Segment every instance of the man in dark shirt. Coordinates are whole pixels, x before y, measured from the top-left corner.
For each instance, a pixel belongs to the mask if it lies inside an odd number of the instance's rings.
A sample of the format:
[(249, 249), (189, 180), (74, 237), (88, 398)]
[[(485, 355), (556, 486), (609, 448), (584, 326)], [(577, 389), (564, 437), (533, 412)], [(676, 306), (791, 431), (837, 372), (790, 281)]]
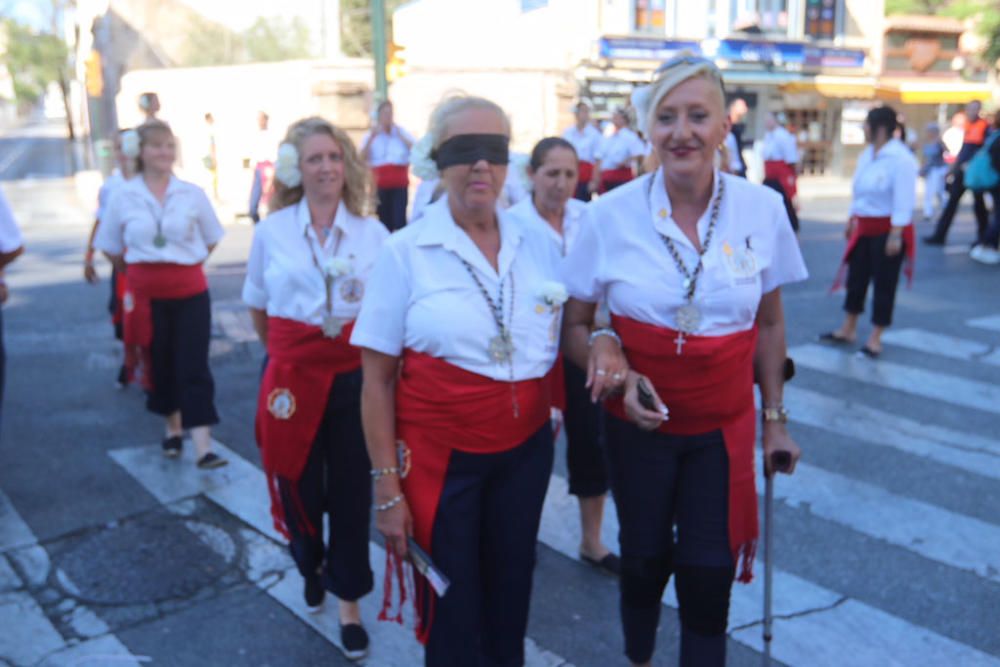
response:
[[(922, 239), (928, 245), (944, 245), (949, 230), (961, 199), (966, 190), (964, 182), (964, 168), (985, 141), (989, 126), (989, 122), (980, 117), (981, 105), (980, 101), (972, 101), (966, 107), (967, 121), (963, 143), (948, 178), (950, 180), (948, 201), (939, 219), (934, 233)], [(974, 209), (977, 225), (977, 244), (983, 242), (988, 222), (988, 215), (983, 192), (974, 192)]]

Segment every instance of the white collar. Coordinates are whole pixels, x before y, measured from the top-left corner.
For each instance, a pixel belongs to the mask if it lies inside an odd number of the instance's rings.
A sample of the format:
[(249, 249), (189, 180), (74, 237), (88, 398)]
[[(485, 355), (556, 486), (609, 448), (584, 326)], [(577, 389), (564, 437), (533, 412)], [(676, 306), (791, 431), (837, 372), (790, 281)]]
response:
[(523, 240), (523, 235), (516, 222), (511, 220), (507, 212), (497, 206), (496, 213), (500, 234), (501, 244), (498, 260), (498, 271), (494, 270), (485, 257), (469, 236), (455, 221), (451, 213), (447, 197), (442, 197), (439, 201), (426, 208), (422, 217), (417, 242), (418, 246), (440, 246), (456, 254), (457, 256), (488, 275), (495, 275), (502, 280), (511, 268), (518, 248)]
[[(337, 206), (332, 228), (339, 229), (344, 236), (350, 235), (352, 229), (356, 229), (357, 218), (347, 210), (347, 208), (342, 199)], [(296, 219), (298, 228), (307, 234), (312, 222), (307, 200), (304, 196), (296, 205)]]
[[(684, 243), (694, 251), (695, 247), (672, 218), (672, 207), (664, 182), (663, 168), (661, 167), (648, 178), (652, 179), (645, 185), (645, 189), (648, 193), (648, 204), (654, 227), (659, 234), (666, 236), (675, 242)], [(712, 204), (717, 194), (722, 177), (718, 170), (713, 170), (713, 186), (708, 206), (699, 219), (697, 225), (699, 239), (703, 239), (706, 234), (711, 215)], [(721, 221), (717, 220), (716, 224), (717, 228)], [(723, 215), (720, 208), (720, 220)], [(720, 203), (724, 206), (725, 202)]]

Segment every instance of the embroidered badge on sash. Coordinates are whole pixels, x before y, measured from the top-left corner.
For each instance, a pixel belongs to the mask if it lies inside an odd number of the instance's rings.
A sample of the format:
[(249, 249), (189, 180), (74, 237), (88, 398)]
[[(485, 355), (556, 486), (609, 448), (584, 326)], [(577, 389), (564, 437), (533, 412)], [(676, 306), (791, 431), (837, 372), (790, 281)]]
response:
[(360, 301), (364, 294), (364, 284), (359, 278), (352, 278), (344, 281), (340, 289), (341, 298), (348, 303), (355, 303)]
[(122, 304), (123, 308), (126, 313), (131, 313), (134, 309), (135, 305), (134, 296), (130, 291), (126, 291), (123, 295), (122, 300)]
[(293, 416), (296, 410), (296, 401), (294, 395), (286, 388), (276, 388), (269, 393), (267, 403), (268, 410), (274, 418), (281, 420), (288, 420)]
[(408, 475), (412, 466), (412, 452), (405, 442), (401, 440), (397, 440), (397, 464), (399, 471), (399, 475), (401, 479), (405, 479)]

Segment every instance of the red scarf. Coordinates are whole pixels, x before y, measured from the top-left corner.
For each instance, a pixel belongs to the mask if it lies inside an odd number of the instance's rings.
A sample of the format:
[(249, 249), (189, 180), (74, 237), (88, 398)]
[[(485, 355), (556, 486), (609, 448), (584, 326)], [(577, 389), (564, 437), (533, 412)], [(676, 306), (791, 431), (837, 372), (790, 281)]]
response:
[[(423, 353), (405, 350), (396, 390), (396, 436), (401, 446), (408, 450), (412, 466), (401, 484), (413, 519), (414, 539), (431, 554), (432, 530), (452, 451), (486, 454), (502, 452), (518, 447), (540, 429), (550, 417), (552, 373), (540, 378), (511, 383), (493, 380)], [(381, 620), (389, 618), (393, 575), (399, 578), (400, 567), (391, 549), (387, 549), (386, 582)], [(418, 615), (428, 601), (432, 610), (433, 598), (427, 599), (429, 585), (421, 577), (416, 586), (416, 606)], [(431, 611), (418, 620), (416, 631), (418, 640), (426, 644), (432, 620)], [(518, 407), (518, 415), (514, 415), (514, 400)], [(401, 614), (391, 619), (402, 622)], [(404, 591), (400, 601), (406, 601)]]
[[(290, 510), (296, 512), (296, 520), (311, 535), (317, 530), (308, 520), (296, 489), (324, 415), (330, 391), (337, 375), (354, 371), (361, 367), (360, 350), (348, 343), (354, 323), (349, 323), (337, 338), (331, 339), (323, 335), (320, 327), (278, 317), (268, 317), (268, 362), (261, 381), (255, 424), (255, 429), (271, 500), (271, 513), (276, 530), (289, 539), (286, 514)], [(286, 491), (294, 504), (292, 508), (283, 507), (278, 481), (286, 482)]]
[(633, 173), (630, 166), (619, 167), (619, 168), (601, 171), (600, 188), (600, 193), (607, 192), (611, 187), (631, 181), (633, 178)]
[(779, 181), (785, 193), (790, 200), (794, 198), (797, 193), (797, 177), (795, 166), (786, 162), (778, 160), (767, 160), (764, 162), (765, 172), (765, 179), (774, 179)]
[(151, 301), (155, 299), (180, 299), (189, 298), (207, 291), (208, 285), (201, 265), (183, 265), (168, 263), (136, 263), (127, 265), (127, 291), (123, 294), (124, 323), (125, 367), (130, 376), (134, 376), (137, 368), (142, 368), (141, 376), (143, 387), (148, 391), (153, 390), (155, 380), (151, 372), (151, 347), (153, 332)]
[(407, 188), (409, 184), (408, 169), (408, 165), (388, 164), (372, 168), (373, 174), (377, 189), (398, 189)]
[[(830, 289), (831, 293), (845, 287), (850, 257), (862, 237), (873, 237), (888, 234), (891, 230), (891, 220), (890, 216), (874, 217), (852, 216), (853, 231), (849, 240), (833, 283)], [(915, 270), (916, 248), (914, 227), (911, 223), (903, 228), (903, 250), (904, 254), (902, 270), (907, 279), (907, 288), (911, 287)]]
[[(752, 569), (758, 534), (757, 501), (754, 470), (754, 451), (756, 420), (753, 391), (753, 365), (757, 336), (757, 328), (724, 336), (688, 336), (681, 355), (676, 354), (676, 331), (612, 314), (613, 327), (622, 339), (622, 346), (631, 367), (651, 380), (656, 391), (670, 412), (669, 419), (660, 426), (659, 432), (680, 435), (697, 435), (721, 429), (729, 460), (729, 491), (728, 526), (730, 545), (740, 581), (746, 583), (752, 579)], [(628, 422), (621, 396), (607, 400), (606, 407), (610, 413)]]

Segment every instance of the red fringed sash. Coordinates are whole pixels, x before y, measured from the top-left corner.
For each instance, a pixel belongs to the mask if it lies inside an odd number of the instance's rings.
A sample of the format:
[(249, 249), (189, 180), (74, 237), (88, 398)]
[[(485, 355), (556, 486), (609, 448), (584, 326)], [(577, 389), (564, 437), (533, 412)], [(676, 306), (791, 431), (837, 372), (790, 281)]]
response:
[(136, 263), (127, 265), (127, 289), (122, 298), (124, 321), (125, 367), (130, 376), (134, 376), (137, 368), (142, 367), (141, 377), (143, 386), (146, 390), (152, 390), (155, 382), (151, 370), (151, 347), (153, 331), (151, 301), (155, 299), (182, 299), (192, 297), (206, 291), (208, 287), (201, 265), (183, 265), (168, 263)]
[[(411, 469), (401, 484), (413, 519), (414, 538), (431, 556), (432, 530), (452, 451), (486, 454), (511, 450), (526, 441), (550, 419), (552, 371), (546, 377), (512, 383), (492, 380), (426, 354), (405, 350), (396, 391), (396, 437), (411, 453)], [(420, 577), (416, 587), (416, 607), (419, 615), (425, 604), (432, 610), (433, 598), (427, 599), (431, 587)], [(399, 579), (402, 600), (406, 600), (401, 568), (395, 555), (387, 549), (387, 571)], [(432, 620), (432, 611), (417, 620), (416, 635), (421, 644), (427, 641)], [(381, 618), (388, 618), (388, 610), (391, 605), (391, 583), (387, 583)], [(514, 414), (514, 400), (518, 405), (518, 416)]]
[(633, 180), (633, 173), (631, 167), (626, 166), (615, 169), (602, 170), (600, 181), (600, 192), (603, 193), (607, 191), (613, 186), (622, 184)]
[(795, 166), (786, 162), (777, 160), (767, 160), (764, 162), (765, 174), (765, 179), (775, 179), (780, 182), (787, 196), (791, 200), (797, 195), (797, 177)]
[[(845, 287), (850, 257), (857, 245), (860, 238), (879, 236), (891, 232), (891, 220), (890, 216), (876, 217), (853, 216), (854, 226), (853, 232), (849, 240), (833, 283), (830, 289), (831, 293)], [(915, 270), (916, 248), (914, 225), (910, 224), (904, 227), (902, 232), (904, 256), (902, 270), (907, 279), (907, 288), (911, 287)]]
[(402, 165), (388, 164), (372, 168), (376, 187), (380, 189), (394, 189), (407, 188), (409, 184), (408, 165)]
[[(754, 471), (754, 452), (756, 417), (753, 394), (753, 365), (757, 336), (757, 328), (724, 336), (688, 336), (681, 355), (676, 355), (676, 331), (612, 314), (613, 327), (622, 339), (623, 348), (632, 369), (650, 378), (659, 396), (669, 409), (671, 417), (658, 429), (665, 434), (696, 435), (721, 429), (729, 460), (729, 537), (738, 579), (745, 583), (750, 581), (758, 534), (757, 502)], [(606, 401), (608, 412), (628, 421), (620, 396)]]
[[(277, 531), (289, 539), (287, 519), (289, 512), (295, 512), (297, 522), (311, 535), (316, 529), (306, 517), (296, 490), (327, 405), (329, 393), (337, 375), (360, 369), (360, 350), (348, 344), (354, 322), (349, 323), (335, 340), (325, 337), (319, 327), (284, 318), (270, 317), (268, 321), (268, 362), (261, 381), (255, 423), (256, 438), (261, 450), (262, 463), (268, 482), (273, 522)], [(285, 482), (287, 496), (295, 504), (291, 508), (283, 506), (278, 480)]]

